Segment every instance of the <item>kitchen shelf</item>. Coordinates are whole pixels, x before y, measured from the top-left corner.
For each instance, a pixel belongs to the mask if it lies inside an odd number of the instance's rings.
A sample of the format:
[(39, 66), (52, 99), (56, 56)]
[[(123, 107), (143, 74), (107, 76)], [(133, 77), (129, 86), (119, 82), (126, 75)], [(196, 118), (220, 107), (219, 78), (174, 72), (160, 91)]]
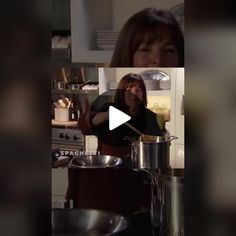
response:
[(86, 95), (96, 95), (100, 94), (98, 92), (98, 90), (89, 90), (73, 89), (75, 90), (67, 89), (53, 89), (52, 92), (52, 94), (71, 94)]
[(170, 96), (171, 95), (171, 91), (169, 90), (148, 90), (147, 92), (147, 96)]
[(51, 121), (52, 126), (56, 126), (69, 127), (74, 127), (78, 126), (78, 122), (76, 121), (58, 121), (54, 119)]

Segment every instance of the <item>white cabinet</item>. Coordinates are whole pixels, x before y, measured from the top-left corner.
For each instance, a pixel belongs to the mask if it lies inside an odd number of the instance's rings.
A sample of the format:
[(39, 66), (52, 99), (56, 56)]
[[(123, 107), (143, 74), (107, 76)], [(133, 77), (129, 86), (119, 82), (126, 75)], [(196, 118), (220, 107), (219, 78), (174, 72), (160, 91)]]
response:
[(171, 151), (171, 157), (173, 166), (171, 167), (176, 168), (184, 168), (184, 68), (178, 68), (176, 71), (176, 75), (175, 88), (172, 93), (173, 106), (171, 106), (171, 116), (174, 117), (173, 122), (172, 130), (171, 134), (176, 136), (179, 138), (173, 141), (172, 140)]
[(96, 136), (90, 135), (86, 135), (85, 138), (85, 150), (87, 154), (95, 154), (97, 150), (98, 141)]
[(53, 168), (52, 171), (52, 200), (63, 199), (65, 199), (65, 197), (68, 185), (68, 169), (66, 168)]
[(169, 9), (178, 4), (183, 2), (183, 0), (168, 0), (170, 1), (162, 0), (157, 1), (155, 0), (128, 0), (130, 1), (124, 0), (71, 0), (71, 29), (72, 51), (72, 63), (110, 63), (113, 51), (104, 51), (98, 48), (96, 44), (96, 30), (113, 30), (120, 31), (126, 21), (130, 16), (144, 8), (151, 7), (155, 7), (159, 9)]
[(179, 138), (177, 142), (179, 144), (184, 144), (184, 69), (182, 68), (177, 70), (177, 74), (176, 93), (176, 111), (175, 115), (176, 123), (176, 134)]
[(175, 146), (175, 168), (184, 168), (184, 144), (180, 144), (176, 143)]

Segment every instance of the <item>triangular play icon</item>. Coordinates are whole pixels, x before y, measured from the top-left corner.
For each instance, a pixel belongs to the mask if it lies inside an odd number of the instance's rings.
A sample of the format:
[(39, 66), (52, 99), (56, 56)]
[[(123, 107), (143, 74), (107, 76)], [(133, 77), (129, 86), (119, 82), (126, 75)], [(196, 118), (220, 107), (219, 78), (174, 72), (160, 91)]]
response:
[(116, 107), (110, 106), (109, 107), (109, 130), (112, 130), (123, 124), (131, 119), (131, 117), (118, 109), (114, 108)]

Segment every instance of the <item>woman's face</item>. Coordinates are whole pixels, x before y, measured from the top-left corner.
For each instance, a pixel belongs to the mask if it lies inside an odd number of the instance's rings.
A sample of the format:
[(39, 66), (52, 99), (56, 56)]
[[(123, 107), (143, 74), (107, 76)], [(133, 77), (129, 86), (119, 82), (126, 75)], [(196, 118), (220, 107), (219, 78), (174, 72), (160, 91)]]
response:
[(177, 67), (178, 65), (178, 52), (176, 47), (173, 43), (170, 37), (167, 33), (163, 34), (164, 35), (152, 43), (150, 44), (144, 42), (139, 45), (133, 56), (133, 66), (136, 67)]
[(124, 96), (125, 104), (130, 108), (135, 108), (139, 106), (141, 101), (143, 101), (143, 96), (144, 96), (142, 88), (138, 85), (133, 85), (135, 86), (128, 86), (125, 90)]

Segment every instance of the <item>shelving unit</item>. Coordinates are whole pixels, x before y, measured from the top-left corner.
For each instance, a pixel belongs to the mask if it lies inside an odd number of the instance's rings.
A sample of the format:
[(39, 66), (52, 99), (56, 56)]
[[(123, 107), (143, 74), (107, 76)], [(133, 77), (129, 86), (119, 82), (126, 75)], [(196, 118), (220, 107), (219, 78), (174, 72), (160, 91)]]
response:
[(53, 89), (52, 92), (52, 94), (61, 94), (68, 95), (72, 94), (83, 95), (98, 95), (98, 90), (90, 90), (74, 89), (75, 90), (67, 89)]
[(148, 90), (147, 92), (147, 96), (170, 96), (171, 92), (170, 90)]

